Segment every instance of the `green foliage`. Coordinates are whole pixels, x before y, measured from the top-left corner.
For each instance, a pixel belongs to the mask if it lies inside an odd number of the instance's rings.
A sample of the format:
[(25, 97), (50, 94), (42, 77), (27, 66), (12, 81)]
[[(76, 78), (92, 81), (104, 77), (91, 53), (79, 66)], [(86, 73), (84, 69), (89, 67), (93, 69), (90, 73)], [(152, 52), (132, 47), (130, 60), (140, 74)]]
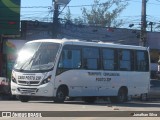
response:
[(72, 19), (72, 16), (69, 8), (69, 6), (64, 18), (64, 19), (70, 21), (75, 24), (83, 24), (83, 23), (96, 26), (107, 27), (119, 27), (124, 24), (122, 19), (117, 20), (117, 19), (121, 12), (125, 9), (128, 4), (128, 2), (124, 0), (106, 0), (106, 2), (104, 3), (100, 3), (100, 0), (94, 0), (94, 3), (89, 10), (87, 8), (83, 7), (82, 10), (82, 17), (79, 17)]
[(64, 17), (65, 20), (67, 20), (71, 21), (71, 13), (69, 7), (68, 7), (67, 11)]
[(117, 19), (121, 12), (125, 9), (128, 4), (126, 1), (116, 0), (108, 0), (104, 3), (101, 3), (100, 5), (100, 0), (94, 0), (94, 3), (91, 9), (92, 10), (88, 10), (85, 8), (82, 9), (83, 18), (86, 20), (89, 25), (93, 25), (109, 27), (118, 27), (122, 25), (123, 21), (121, 20), (118, 21)]
[(75, 23), (73, 24), (79, 25), (84, 23), (82, 18), (80, 17), (76, 17), (78, 18), (74, 18), (73, 22)]
[(79, 17), (72, 19), (72, 17), (69, 7), (68, 7), (67, 11), (64, 17), (65, 20), (72, 22), (77, 25), (82, 24), (83, 24), (83, 19), (80, 17)]
[(156, 31), (160, 31), (160, 25), (158, 25), (154, 28), (158, 30)]

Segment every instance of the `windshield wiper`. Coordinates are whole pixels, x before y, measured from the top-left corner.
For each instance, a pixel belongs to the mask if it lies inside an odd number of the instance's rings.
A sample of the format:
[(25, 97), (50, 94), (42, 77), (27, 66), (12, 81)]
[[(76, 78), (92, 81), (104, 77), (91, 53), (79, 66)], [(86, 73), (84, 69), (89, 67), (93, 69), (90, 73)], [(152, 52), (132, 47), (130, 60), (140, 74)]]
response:
[[(29, 65), (35, 57), (37, 54), (40, 47), (42, 43), (40, 43), (39, 47), (37, 49), (34, 54), (29, 61), (30, 62), (26, 62), (20, 67), (20, 71), (21, 71), (25, 70), (23, 68), (25, 65)], [(27, 63), (28, 64), (26, 64), (26, 63)]]
[(26, 65), (29, 65), (33, 59), (33, 55), (30, 60), (28, 61), (30, 62), (25, 62), (20, 68), (19, 70), (21, 71), (25, 70), (22, 68)]
[[(21, 71), (25, 70), (22, 68), (26, 65), (29, 65), (33, 60), (37, 54), (37, 51), (39, 50), (37, 50), (34, 55), (30, 58), (29, 62), (25, 62), (20, 68), (19, 70)], [(28, 60), (27, 59), (27, 61), (28, 61)]]

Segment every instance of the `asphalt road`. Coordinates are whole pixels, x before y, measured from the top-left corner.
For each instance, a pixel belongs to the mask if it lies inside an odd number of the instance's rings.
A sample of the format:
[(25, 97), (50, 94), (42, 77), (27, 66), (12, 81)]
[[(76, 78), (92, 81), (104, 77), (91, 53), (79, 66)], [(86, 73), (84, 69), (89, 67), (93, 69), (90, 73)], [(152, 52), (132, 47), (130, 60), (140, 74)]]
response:
[[(100, 101), (99, 103), (99, 101), (93, 104), (86, 104), (85, 102), (81, 101), (66, 101), (66, 102), (62, 104), (58, 104), (51, 101), (32, 101), (25, 103), (23, 103), (19, 101), (8, 101), (0, 100), (0, 116), (2, 116), (2, 111), (3, 113), (3, 117), (0, 117), (0, 119), (5, 120), (21, 120), (19, 119), (28, 120), (57, 120), (100, 120), (98, 119), (107, 120), (122, 120), (128, 120), (128, 116), (130, 120), (157, 120), (159, 119), (160, 115), (160, 101), (153, 101), (143, 102), (137, 101), (129, 102), (122, 104), (112, 104), (108, 102)], [(5, 117), (6, 113), (7, 112), (12, 113), (12, 117)], [(137, 115), (142, 116), (140, 117), (134, 117)], [(31, 117), (32, 118), (26, 118), (27, 117)], [(159, 117), (156, 117), (157, 114)], [(34, 115), (35, 118), (33, 118)], [(42, 118), (37, 118), (40, 117)]]

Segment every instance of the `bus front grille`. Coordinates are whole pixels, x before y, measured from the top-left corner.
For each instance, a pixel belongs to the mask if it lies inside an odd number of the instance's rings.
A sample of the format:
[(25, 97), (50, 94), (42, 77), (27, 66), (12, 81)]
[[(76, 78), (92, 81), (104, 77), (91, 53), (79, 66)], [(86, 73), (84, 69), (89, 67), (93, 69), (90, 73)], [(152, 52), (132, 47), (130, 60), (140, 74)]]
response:
[(28, 84), (28, 86), (33, 85), (39, 85), (39, 82), (41, 81), (20, 81), (19, 79), (18, 83), (21, 85), (23, 85), (27, 86)]
[(25, 88), (19, 87), (18, 89), (17, 87), (18, 91), (19, 91), (23, 94), (28, 94), (26, 93), (33, 94), (34, 94), (39, 91), (38, 90), (37, 88)]

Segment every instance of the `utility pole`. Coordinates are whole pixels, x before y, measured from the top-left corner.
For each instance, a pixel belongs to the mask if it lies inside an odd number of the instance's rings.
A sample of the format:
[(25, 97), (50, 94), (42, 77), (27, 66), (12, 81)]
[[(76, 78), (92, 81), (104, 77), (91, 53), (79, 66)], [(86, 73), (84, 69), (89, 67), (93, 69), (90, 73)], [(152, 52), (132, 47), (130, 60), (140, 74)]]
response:
[(59, 26), (58, 18), (59, 14), (59, 5), (57, 4), (57, 0), (53, 0), (54, 4), (53, 18), (53, 25), (52, 34), (52, 38), (57, 38)]
[(146, 46), (146, 38), (147, 40), (146, 36), (147, 38), (146, 29), (146, 24), (147, 26), (146, 21), (146, 3), (147, 1), (146, 0), (142, 0), (142, 7), (141, 20), (141, 27), (140, 40), (140, 45), (142, 46)]

